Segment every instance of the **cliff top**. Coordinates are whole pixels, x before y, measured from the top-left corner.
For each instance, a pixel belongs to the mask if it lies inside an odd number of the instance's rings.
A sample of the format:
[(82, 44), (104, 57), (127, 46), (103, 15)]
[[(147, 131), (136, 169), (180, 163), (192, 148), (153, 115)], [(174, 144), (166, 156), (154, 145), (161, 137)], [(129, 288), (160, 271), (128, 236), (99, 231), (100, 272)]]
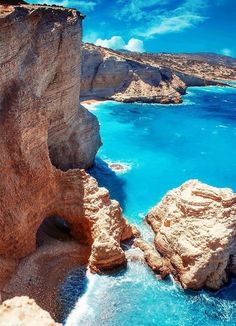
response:
[(157, 67), (167, 67), (178, 73), (182, 73), (201, 78), (215, 80), (229, 80), (236, 81), (236, 59), (229, 57), (212, 53), (142, 53), (114, 50), (106, 48), (89, 43), (84, 43), (83, 48), (89, 51), (99, 51), (104, 56), (113, 56), (127, 60), (135, 61), (140, 63)]
[[(0, 0), (0, 17), (8, 15), (15, 11), (15, 8), (24, 8), (30, 10), (28, 11), (32, 11), (39, 8), (49, 8), (58, 10), (67, 11), (72, 9), (57, 5), (49, 5), (43, 4), (45, 5), (37, 4), (30, 4), (23, 0)], [(85, 16), (81, 14), (82, 13), (75, 9), (72, 10), (75, 10), (77, 14), (80, 19), (83, 19)]]

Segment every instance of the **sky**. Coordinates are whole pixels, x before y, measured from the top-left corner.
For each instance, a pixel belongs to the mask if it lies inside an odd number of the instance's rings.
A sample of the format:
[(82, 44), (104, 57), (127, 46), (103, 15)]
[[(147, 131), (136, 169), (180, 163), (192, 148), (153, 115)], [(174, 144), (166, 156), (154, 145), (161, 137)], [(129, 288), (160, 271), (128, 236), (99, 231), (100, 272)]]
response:
[(41, 0), (31, 0), (30, 3), (45, 3), (62, 5), (75, 8), (82, 12), (86, 17), (83, 23), (83, 41), (92, 43), (114, 49), (122, 49), (140, 52), (213, 52), (230, 56), (236, 57), (236, 0)]

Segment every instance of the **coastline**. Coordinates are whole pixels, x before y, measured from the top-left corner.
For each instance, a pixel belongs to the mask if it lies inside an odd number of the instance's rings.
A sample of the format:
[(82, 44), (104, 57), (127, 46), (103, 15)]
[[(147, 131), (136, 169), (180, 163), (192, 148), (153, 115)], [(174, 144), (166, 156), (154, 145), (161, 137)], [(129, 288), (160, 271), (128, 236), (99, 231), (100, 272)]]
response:
[(100, 103), (108, 100), (105, 99), (103, 99), (95, 98), (89, 99), (81, 98), (80, 100), (80, 104), (83, 105), (88, 105)]
[(153, 101), (153, 102), (133, 101), (128, 102), (114, 99), (109, 99), (96, 97), (96, 96), (92, 98), (81, 97), (80, 102), (80, 104), (86, 107), (86, 108), (90, 107), (91, 110), (92, 105), (100, 104), (104, 102), (111, 101), (118, 103), (125, 103), (129, 104), (136, 103), (149, 104), (164, 105), (162, 106), (171, 105), (178, 105), (184, 103), (184, 98), (189, 88), (199, 88), (199, 87), (203, 88), (214, 87), (218, 87), (222, 88), (227, 87), (232, 88), (236, 88), (235, 84), (227, 84), (231, 82), (232, 82), (236, 83), (236, 81), (234, 80), (225, 80), (224, 82), (220, 82), (220, 83), (216, 85), (210, 84), (202, 86), (197, 86), (199, 85), (193, 86), (187, 86), (185, 94), (182, 94), (182, 101), (177, 103), (169, 103), (157, 102)]

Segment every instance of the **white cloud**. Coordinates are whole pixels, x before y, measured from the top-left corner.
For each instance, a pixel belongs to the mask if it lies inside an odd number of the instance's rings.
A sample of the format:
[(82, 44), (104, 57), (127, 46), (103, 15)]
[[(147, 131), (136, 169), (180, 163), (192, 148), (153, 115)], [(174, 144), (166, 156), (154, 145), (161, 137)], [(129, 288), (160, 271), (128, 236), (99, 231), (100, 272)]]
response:
[(207, 19), (204, 15), (205, 10), (210, 4), (209, 0), (182, 0), (181, 4), (173, 3), (173, 0), (151, 0), (147, 1), (139, 0), (118, 0), (122, 7), (116, 15), (117, 18), (124, 19), (127, 21), (141, 21), (141, 24), (136, 24), (139, 26), (131, 30), (132, 34), (150, 38), (154, 37), (156, 35), (179, 32), (183, 31), (186, 29), (191, 28)]
[(233, 57), (234, 56), (234, 52), (230, 49), (229, 48), (225, 48), (221, 50), (221, 53), (224, 55)]
[(138, 39), (132, 38), (129, 40), (127, 44), (125, 43), (124, 39), (120, 36), (113, 36), (109, 39), (104, 39), (98, 38), (95, 43), (95, 45), (113, 49), (115, 50), (119, 49), (123, 49), (135, 52), (144, 52), (144, 46), (143, 41)]
[(107, 48), (111, 48), (115, 50), (118, 49), (123, 49), (125, 45), (125, 43), (122, 37), (118, 36), (114, 36), (109, 39), (104, 39), (98, 38), (95, 43), (95, 45), (102, 46)]
[(200, 16), (191, 14), (184, 14), (186, 15), (182, 15), (170, 17), (162, 17), (160, 21), (155, 24), (144, 31), (137, 32), (138, 35), (150, 38), (158, 34), (164, 34), (176, 32), (180, 32), (195, 25), (196, 23), (204, 21), (204, 18)]
[(144, 45), (142, 40), (136, 39), (135, 38), (131, 38), (128, 42), (128, 44), (124, 46), (124, 49), (135, 52), (142, 52), (146, 51), (144, 49)]
[[(134, 20), (138, 21), (144, 19), (147, 14), (146, 9), (156, 5), (163, 5), (169, 2), (171, 0), (151, 0), (147, 1), (139, 0), (128, 0), (130, 1), (124, 0), (118, 0), (118, 4), (122, 5), (121, 9), (116, 13), (115, 14), (116, 17), (122, 19), (124, 18), (128, 20)], [(148, 13), (151, 14), (151, 12)]]

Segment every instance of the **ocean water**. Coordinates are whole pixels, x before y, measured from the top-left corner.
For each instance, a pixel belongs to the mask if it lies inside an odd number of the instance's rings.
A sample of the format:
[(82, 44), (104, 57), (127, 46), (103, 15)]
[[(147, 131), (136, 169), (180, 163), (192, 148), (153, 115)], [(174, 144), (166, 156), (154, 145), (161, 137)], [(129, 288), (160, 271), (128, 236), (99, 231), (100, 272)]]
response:
[[(229, 88), (209, 87), (205, 88), (190, 88), (184, 99), (184, 103), (179, 105), (123, 104), (110, 101), (90, 106), (90, 110), (98, 117), (101, 125), (101, 133), (104, 144), (98, 154), (95, 167), (89, 171), (98, 180), (99, 184), (108, 188), (112, 198), (119, 200), (128, 220), (140, 228), (145, 238), (152, 239), (152, 233), (143, 222), (143, 218), (149, 209), (158, 202), (167, 191), (192, 178), (196, 178), (217, 187), (232, 187), (236, 192), (236, 90)], [(129, 326), (136, 325), (147, 326), (156, 325), (161, 326), (236, 325), (236, 280), (232, 280), (231, 284), (215, 293), (204, 291), (184, 291), (170, 278), (164, 281), (159, 280), (148, 267), (138, 262), (129, 262), (127, 268), (112, 275), (97, 276), (86, 273), (84, 269), (75, 270), (65, 281), (61, 290), (61, 297), (64, 307), (64, 320), (66, 326)], [(108, 168), (109, 163), (123, 163), (127, 170), (122, 173), (115, 173)]]

